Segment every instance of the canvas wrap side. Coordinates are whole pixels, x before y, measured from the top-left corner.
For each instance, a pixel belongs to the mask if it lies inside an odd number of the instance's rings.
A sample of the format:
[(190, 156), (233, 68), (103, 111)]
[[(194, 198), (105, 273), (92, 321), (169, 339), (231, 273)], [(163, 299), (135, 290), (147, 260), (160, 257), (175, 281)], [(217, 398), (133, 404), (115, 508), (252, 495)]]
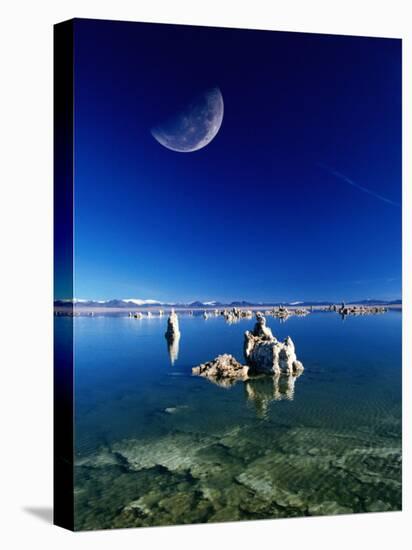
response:
[[(64, 297), (70, 300), (73, 296), (73, 55), (73, 20), (54, 25), (54, 299)], [(55, 322), (54, 337), (54, 512), (54, 524), (72, 530), (74, 529), (73, 461), (74, 447), (73, 434), (73, 317), (69, 315), (65, 320), (66, 324), (63, 332), (58, 329)]]

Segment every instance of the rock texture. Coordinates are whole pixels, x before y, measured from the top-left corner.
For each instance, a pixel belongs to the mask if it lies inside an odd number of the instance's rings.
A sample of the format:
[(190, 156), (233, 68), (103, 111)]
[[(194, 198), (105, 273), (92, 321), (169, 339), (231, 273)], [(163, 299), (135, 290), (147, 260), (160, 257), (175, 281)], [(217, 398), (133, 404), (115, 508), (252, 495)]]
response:
[(193, 368), (192, 371), (193, 374), (206, 377), (221, 385), (229, 385), (237, 380), (247, 380), (249, 367), (241, 364), (230, 354), (223, 354), (210, 361)]
[(269, 327), (266, 326), (266, 319), (259, 311), (256, 315), (257, 321), (253, 332), (246, 331), (244, 343), (244, 354), (248, 365), (254, 373), (275, 374), (297, 374), (304, 370), (301, 362), (297, 360), (294, 343), (289, 336), (283, 342), (279, 342), (273, 335)]

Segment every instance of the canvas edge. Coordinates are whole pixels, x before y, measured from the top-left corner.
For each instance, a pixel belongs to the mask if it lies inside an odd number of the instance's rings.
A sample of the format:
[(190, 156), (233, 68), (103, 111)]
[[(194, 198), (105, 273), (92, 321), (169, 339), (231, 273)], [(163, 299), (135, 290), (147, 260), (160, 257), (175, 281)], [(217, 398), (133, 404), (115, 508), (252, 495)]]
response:
[[(54, 58), (53, 62), (54, 76), (54, 141), (54, 282), (54, 299), (64, 290), (69, 300), (73, 300), (73, 175), (73, 127), (74, 117), (73, 96), (74, 26), (72, 20), (54, 25)], [(57, 345), (58, 338), (54, 337), (54, 369), (53, 386), (54, 394), (53, 431), (54, 445), (53, 499), (54, 503), (53, 524), (74, 531), (74, 433), (73, 410), (74, 371), (73, 346), (73, 316), (68, 316), (67, 321), (71, 325), (65, 334), (64, 343)]]

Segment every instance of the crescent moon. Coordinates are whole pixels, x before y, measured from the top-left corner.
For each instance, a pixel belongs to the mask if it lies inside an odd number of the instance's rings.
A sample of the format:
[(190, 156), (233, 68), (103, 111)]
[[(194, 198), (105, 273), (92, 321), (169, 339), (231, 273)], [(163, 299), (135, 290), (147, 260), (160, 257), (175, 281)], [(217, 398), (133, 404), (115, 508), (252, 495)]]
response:
[(203, 148), (213, 140), (219, 131), (223, 120), (224, 108), (223, 98), (219, 88), (213, 88), (205, 91), (196, 97), (181, 111), (175, 114), (158, 126), (152, 128), (151, 133), (154, 138), (163, 146), (173, 151), (180, 152), (192, 152)]

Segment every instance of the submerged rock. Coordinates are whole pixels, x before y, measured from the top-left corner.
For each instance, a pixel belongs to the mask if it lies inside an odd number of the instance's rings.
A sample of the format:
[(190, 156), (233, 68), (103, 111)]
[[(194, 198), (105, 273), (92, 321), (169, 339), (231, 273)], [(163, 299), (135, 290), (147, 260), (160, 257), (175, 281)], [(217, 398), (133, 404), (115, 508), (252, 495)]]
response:
[(129, 471), (136, 471), (161, 466), (173, 472), (194, 471), (199, 467), (199, 463), (198, 454), (200, 450), (216, 442), (216, 438), (205, 435), (178, 432), (174, 432), (163, 436), (151, 438), (135, 439), (127, 439), (117, 442), (112, 445), (112, 452), (122, 458)]
[(177, 413), (181, 411), (189, 408), (188, 405), (178, 405), (176, 406), (168, 407), (164, 409), (164, 412), (168, 414), (173, 414)]
[(193, 368), (191, 372), (195, 375), (206, 377), (222, 385), (230, 385), (231, 381), (242, 380), (247, 380), (249, 367), (241, 364), (230, 354), (223, 354), (210, 361)]
[(288, 375), (300, 373), (304, 370), (302, 363), (297, 360), (294, 343), (289, 336), (283, 342), (279, 342), (272, 334), (270, 328), (266, 326), (266, 320), (261, 313), (256, 313), (257, 322), (252, 332), (246, 331), (244, 343), (244, 353), (247, 363), (255, 373), (276, 374), (288, 374)]
[[(85, 529), (142, 526), (304, 516), (400, 510), (402, 506), (402, 469), (400, 439), (378, 435), (365, 426), (339, 431), (321, 427), (297, 426), (293, 415), (280, 422), (262, 423), (237, 422), (233, 427), (228, 425), (212, 434), (194, 431), (169, 431), (145, 437), (123, 439), (83, 457), (76, 457), (76, 529)], [(271, 377), (258, 377), (269, 384)]]

